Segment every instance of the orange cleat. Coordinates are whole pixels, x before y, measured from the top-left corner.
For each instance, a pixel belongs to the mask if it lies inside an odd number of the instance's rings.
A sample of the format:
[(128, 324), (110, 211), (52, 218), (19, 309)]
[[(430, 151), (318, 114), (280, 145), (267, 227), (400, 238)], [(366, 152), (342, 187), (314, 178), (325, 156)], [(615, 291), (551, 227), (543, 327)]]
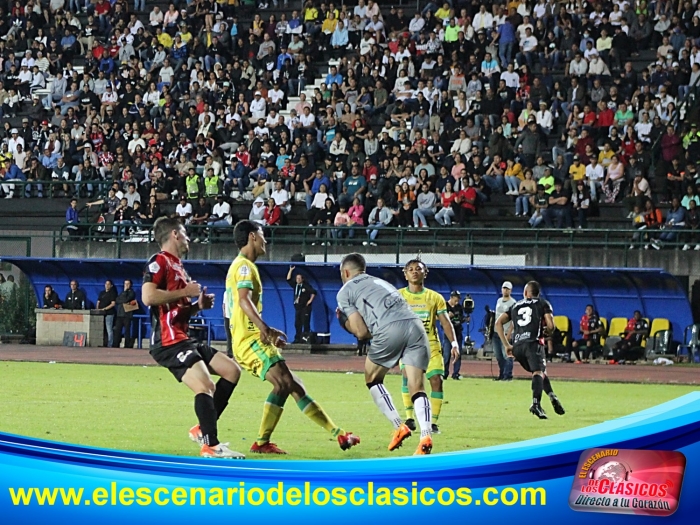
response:
[(215, 446), (203, 445), (200, 452), (201, 456), (207, 458), (237, 459), (245, 459), (245, 455), (236, 451), (230, 450), (228, 447), (228, 443), (221, 443)]
[(201, 446), (204, 445), (204, 440), (199, 425), (196, 425), (189, 430), (189, 437), (192, 441)]
[(401, 446), (404, 440), (411, 436), (411, 431), (406, 424), (402, 424), (398, 429), (393, 432), (392, 438), (388, 448), (389, 452), (395, 450)]
[(419, 445), (414, 455), (429, 455), (432, 450), (432, 439), (429, 435), (425, 437), (421, 438)]
[(287, 453), (281, 449), (276, 446), (276, 444), (269, 442), (262, 445), (255, 443), (251, 446), (250, 452), (254, 453), (263, 454), (271, 454), (286, 455)]

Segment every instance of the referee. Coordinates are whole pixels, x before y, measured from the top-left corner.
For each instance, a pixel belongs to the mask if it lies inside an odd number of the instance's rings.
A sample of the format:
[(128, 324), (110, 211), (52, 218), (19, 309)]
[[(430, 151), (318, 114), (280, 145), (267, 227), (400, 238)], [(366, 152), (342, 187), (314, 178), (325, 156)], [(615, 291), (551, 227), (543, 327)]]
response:
[(294, 290), (295, 326), (295, 335), (293, 343), (301, 343), (302, 334), (310, 332), (310, 319), (312, 307), (312, 303), (316, 295), (316, 290), (309, 284), (305, 280), (301, 274), (297, 274), (294, 280), (292, 277), (296, 266), (290, 266), (287, 276), (287, 282)]

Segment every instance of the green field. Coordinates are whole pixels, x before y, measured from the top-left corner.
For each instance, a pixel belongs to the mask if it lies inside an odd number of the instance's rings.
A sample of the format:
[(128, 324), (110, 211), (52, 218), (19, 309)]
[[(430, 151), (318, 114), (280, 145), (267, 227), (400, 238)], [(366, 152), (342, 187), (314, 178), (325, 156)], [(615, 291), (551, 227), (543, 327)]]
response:
[[(191, 392), (162, 368), (1, 362), (0, 367), (0, 431), (58, 441), (124, 450), (181, 455), (197, 455), (198, 449), (187, 437), (187, 430), (196, 423)], [(690, 386), (555, 382), (554, 386), (568, 413), (562, 417), (554, 415), (547, 399), (543, 403), (551, 419), (542, 422), (529, 414), (530, 381), (495, 383), (489, 380), (466, 379), (446, 382), (445, 404), (440, 419), (441, 434), (434, 437), (434, 452), (463, 450), (523, 440), (584, 427), (629, 414), (678, 397), (696, 389)], [(372, 403), (361, 374), (301, 373), (308, 390), (339, 425), (361, 436), (362, 444), (348, 452), (341, 452), (330, 436), (302, 415), (293, 402), (289, 402), (273, 439), (293, 459), (369, 458), (412, 454), (418, 441), (412, 437), (403, 448), (392, 454), (386, 450), (392, 428)], [(244, 374), (220, 423), (219, 438), (229, 442), (232, 449), (247, 452), (257, 433), (263, 402), (269, 391), (269, 385)], [(397, 404), (401, 405), (399, 376), (389, 376), (386, 382)]]

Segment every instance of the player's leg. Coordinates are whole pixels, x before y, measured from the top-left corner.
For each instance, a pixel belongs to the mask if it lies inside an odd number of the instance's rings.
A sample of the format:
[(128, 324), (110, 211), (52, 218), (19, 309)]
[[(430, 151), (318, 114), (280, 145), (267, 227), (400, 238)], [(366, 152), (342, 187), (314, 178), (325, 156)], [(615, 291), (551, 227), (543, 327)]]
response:
[(221, 377), (217, 382), (213, 398), (217, 413), (217, 419), (220, 418), (223, 412), (227, 406), (230, 398), (240, 378), (240, 368), (237, 363), (223, 353), (217, 352), (209, 362), (209, 367)]
[[(572, 350), (575, 356), (576, 360), (576, 364), (580, 364), (581, 362), (581, 358), (579, 350), (579, 341), (574, 340), (572, 343)], [(570, 360), (570, 354), (569, 356), (569, 362)]]
[(439, 429), (437, 425), (443, 402), (444, 393), (443, 390), (443, 383), (444, 365), (440, 348), (431, 346), (431, 355), (426, 374), (426, 378), (429, 382), (431, 387), (430, 401), (432, 418), (432, 433), (439, 434)]
[(431, 403), (429, 401), (424, 388), (424, 382), (425, 372), (420, 368), (407, 364), (405, 368), (409, 385), (409, 389), (415, 409), (415, 413), (416, 419), (420, 428), (421, 438), (416, 454), (429, 454), (432, 449), (432, 440), (431, 436), (433, 427)]
[(189, 367), (180, 380), (195, 393), (194, 408), (198, 419), (202, 445), (201, 454), (206, 457), (244, 458), (244, 455), (230, 450), (218, 441), (217, 421), (218, 417), (214, 399), (216, 387), (204, 362), (200, 359), (189, 366)]
[(526, 356), (528, 367), (532, 373), (532, 397), (533, 401), (529, 411), (541, 419), (547, 419), (546, 414), (541, 406), (541, 399), (544, 386), (544, 380), (546, 369), (545, 351), (544, 347), (536, 343), (528, 343), (526, 350)]
[(556, 414), (561, 415), (565, 415), (565, 410), (563, 406), (558, 398), (554, 392), (549, 378), (545, 372), (543, 375), (543, 389), (550, 399), (550, 401)]
[(269, 369), (266, 375), (266, 379), (271, 382), (285, 400), (290, 394), (295, 400), (299, 409), (311, 420), (332, 434), (338, 441), (342, 449), (347, 449), (359, 443), (359, 438), (345, 431), (334, 423), (321, 406), (309, 396), (300, 378), (291, 372), (284, 361), (279, 361)]
[(375, 404), (383, 415), (390, 421), (394, 429), (388, 450), (392, 451), (400, 447), (405, 439), (411, 436), (411, 430), (407, 425), (403, 423), (390, 393), (383, 384), (384, 379), (389, 368), (373, 362), (368, 355), (365, 361), (365, 379), (366, 385)]
[(405, 410), (406, 416), (406, 424), (413, 432), (416, 428), (414, 417), (414, 408), (410, 393), (409, 392), (407, 378), (405, 372), (403, 363), (400, 363), (400, 367), (402, 372), (402, 399)]

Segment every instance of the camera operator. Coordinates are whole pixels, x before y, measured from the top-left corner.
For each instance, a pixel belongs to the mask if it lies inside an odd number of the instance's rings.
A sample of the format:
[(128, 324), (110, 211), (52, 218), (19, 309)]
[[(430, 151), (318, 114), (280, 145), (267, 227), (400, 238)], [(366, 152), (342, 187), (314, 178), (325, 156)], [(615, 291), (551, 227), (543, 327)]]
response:
[[(463, 307), (460, 300), (460, 291), (452, 291), (449, 299), (446, 304), (447, 306), (447, 313), (454, 328), (456, 339), (459, 346), (459, 357), (455, 360), (451, 378), (456, 380), (460, 380), (461, 355), (463, 340), (463, 330), (462, 325), (466, 319)], [(449, 375), (451, 351), (451, 341), (445, 336), (443, 343), (444, 375), (445, 380)]]
[[(499, 336), (492, 337), (492, 344), (499, 368), (499, 376), (493, 380), (497, 381), (511, 381), (513, 369), (513, 358), (507, 356)], [(502, 314), (509, 311), (516, 302), (511, 296), (512, 284), (509, 280), (502, 283), (502, 297), (497, 300), (495, 314), (495, 319), (499, 319)], [(503, 326), (506, 337), (509, 341), (512, 331), (512, 321)]]

